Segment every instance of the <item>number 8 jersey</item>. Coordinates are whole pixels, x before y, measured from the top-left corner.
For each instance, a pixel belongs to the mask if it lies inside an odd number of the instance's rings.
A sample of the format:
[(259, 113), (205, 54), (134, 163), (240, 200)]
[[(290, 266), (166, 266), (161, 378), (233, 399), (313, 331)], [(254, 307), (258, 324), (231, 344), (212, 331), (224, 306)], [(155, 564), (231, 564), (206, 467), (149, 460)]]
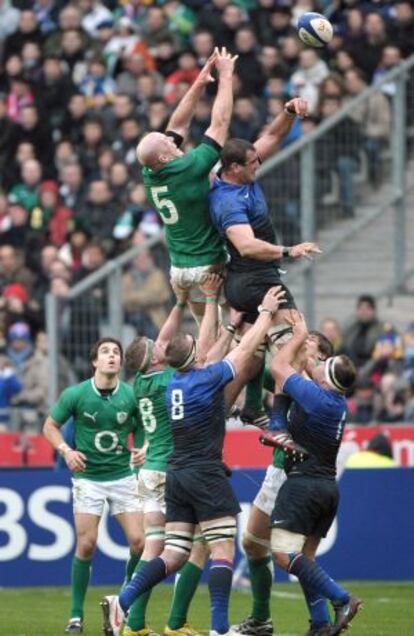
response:
[(133, 389), (141, 420), (149, 446), (146, 453), (146, 460), (143, 468), (150, 470), (166, 471), (167, 463), (173, 449), (172, 433), (167, 411), (166, 396), (167, 386), (175, 370), (168, 368), (162, 371), (156, 371), (145, 374), (138, 373), (135, 377)]
[(220, 146), (212, 139), (204, 136), (203, 143), (185, 155), (166, 164), (161, 169), (154, 171), (148, 168), (143, 167), (143, 177), (147, 195), (164, 222), (166, 238), (172, 266), (182, 268), (195, 267), (226, 262), (226, 253), (223, 241), (212, 224), (209, 216), (208, 195), (210, 186), (209, 173), (219, 159)]

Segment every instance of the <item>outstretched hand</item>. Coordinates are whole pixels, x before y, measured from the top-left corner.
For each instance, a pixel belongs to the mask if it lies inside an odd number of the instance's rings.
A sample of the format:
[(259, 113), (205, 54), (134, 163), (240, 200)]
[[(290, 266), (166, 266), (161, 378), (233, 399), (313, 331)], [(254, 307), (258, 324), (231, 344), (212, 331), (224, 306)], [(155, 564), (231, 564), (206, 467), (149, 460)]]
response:
[(198, 82), (206, 85), (215, 81), (215, 80), (212, 74), (212, 71), (215, 65), (217, 59), (218, 53), (217, 47), (207, 60), (200, 72), (197, 78)]
[(284, 107), (287, 112), (293, 115), (295, 114), (299, 117), (302, 118), (306, 117), (309, 113), (309, 106), (306, 100), (299, 97), (296, 97), (286, 102)]
[(286, 291), (280, 286), (276, 286), (271, 288), (270, 288), (264, 297), (261, 304), (261, 308), (267, 311), (272, 314), (276, 313), (280, 305), (286, 302), (284, 298)]
[(214, 50), (216, 54), (215, 66), (218, 72), (219, 76), (227, 76), (231, 77), (234, 71), (235, 63), (238, 59), (238, 55), (233, 55), (227, 51), (226, 47), (222, 47), (220, 50), (217, 46)]
[(293, 258), (299, 258), (303, 257), (309, 259), (307, 260), (312, 260), (314, 254), (321, 254), (322, 252), (318, 244), (311, 242), (305, 242), (292, 246), (289, 252), (289, 256)]
[(209, 297), (213, 297), (217, 298), (223, 281), (222, 277), (218, 274), (208, 274), (204, 282), (199, 286), (204, 296)]

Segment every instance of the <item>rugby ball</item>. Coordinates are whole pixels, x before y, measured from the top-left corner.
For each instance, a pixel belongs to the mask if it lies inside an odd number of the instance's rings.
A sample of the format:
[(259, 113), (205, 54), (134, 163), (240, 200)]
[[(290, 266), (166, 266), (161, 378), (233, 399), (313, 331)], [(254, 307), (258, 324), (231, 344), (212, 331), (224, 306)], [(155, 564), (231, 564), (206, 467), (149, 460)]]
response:
[(326, 46), (332, 39), (333, 35), (333, 28), (330, 22), (321, 14), (314, 12), (307, 12), (299, 17), (297, 28), (299, 37), (303, 43), (310, 47), (319, 48)]

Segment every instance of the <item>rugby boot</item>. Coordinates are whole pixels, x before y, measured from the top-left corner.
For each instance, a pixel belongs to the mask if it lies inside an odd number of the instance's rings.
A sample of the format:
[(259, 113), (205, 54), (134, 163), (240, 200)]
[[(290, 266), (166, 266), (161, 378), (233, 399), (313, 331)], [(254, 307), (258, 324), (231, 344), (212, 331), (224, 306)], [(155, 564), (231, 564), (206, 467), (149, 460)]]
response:
[(362, 608), (362, 601), (355, 597), (351, 597), (347, 603), (344, 604), (332, 603), (335, 613), (335, 621), (329, 633), (329, 636), (336, 636), (346, 629), (359, 610)]
[(327, 623), (318, 627), (314, 627), (312, 626), (312, 622), (310, 620), (310, 627), (308, 631), (306, 632), (305, 636), (330, 636), (332, 625)]
[(176, 629), (172, 629), (166, 626), (164, 632), (164, 636), (202, 636), (202, 634), (195, 629), (191, 627), (187, 622), (181, 627)]
[(104, 636), (120, 636), (123, 623), (125, 616), (119, 602), (118, 596), (112, 595), (104, 596), (100, 604), (102, 609), (103, 617), (103, 632)]
[(272, 619), (268, 619), (264, 621), (257, 620), (251, 616), (249, 616), (240, 623), (236, 625), (232, 625), (230, 631), (232, 635), (237, 636), (273, 636), (273, 624)]
[(122, 636), (161, 636), (155, 632), (150, 628), (146, 626), (143, 628), (139, 630), (133, 630), (128, 626), (126, 625), (123, 630), (122, 632)]
[(271, 432), (264, 431), (258, 440), (264, 445), (270, 446), (283, 449), (292, 459), (298, 459), (299, 461), (303, 461), (309, 457), (309, 452), (299, 444), (294, 441), (288, 431), (284, 430), (280, 430), (270, 433)]
[(265, 410), (261, 409), (257, 411), (247, 407), (244, 407), (240, 413), (240, 418), (241, 422), (245, 425), (252, 425), (257, 427), (261, 429), (267, 429), (269, 424), (270, 420)]
[(65, 629), (65, 633), (72, 634), (79, 634), (83, 632), (83, 620), (80, 618), (75, 617), (77, 618), (71, 618), (68, 623)]

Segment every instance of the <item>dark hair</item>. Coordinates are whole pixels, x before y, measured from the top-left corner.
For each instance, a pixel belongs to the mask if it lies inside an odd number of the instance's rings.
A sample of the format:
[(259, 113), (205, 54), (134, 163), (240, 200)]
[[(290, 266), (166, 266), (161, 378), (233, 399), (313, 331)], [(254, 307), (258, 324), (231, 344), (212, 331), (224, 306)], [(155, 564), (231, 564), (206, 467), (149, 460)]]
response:
[(393, 458), (393, 453), (391, 444), (389, 440), (385, 435), (380, 433), (374, 436), (369, 442), (366, 449), (376, 452), (381, 455), (386, 457)]
[(357, 374), (355, 366), (351, 359), (345, 355), (340, 355), (336, 357), (335, 372), (335, 376), (338, 381), (343, 388), (347, 391), (351, 389), (355, 382)]
[(178, 368), (183, 365), (190, 352), (190, 348), (189, 343), (187, 339), (187, 335), (183, 332), (179, 332), (173, 336), (167, 345), (165, 355), (167, 364), (174, 368)]
[(90, 354), (89, 358), (91, 363), (95, 362), (98, 356), (98, 353), (100, 346), (106, 343), (112, 343), (119, 347), (120, 352), (121, 360), (122, 362), (123, 358), (123, 349), (122, 345), (120, 341), (114, 338), (110, 337), (103, 337), (98, 340), (92, 347), (90, 351)]
[(358, 306), (363, 303), (370, 305), (372, 309), (376, 309), (376, 301), (374, 297), (372, 295), (368, 294), (363, 294), (358, 297), (357, 302), (357, 306)]
[(315, 330), (310, 330), (309, 335), (317, 337), (318, 343), (318, 347), (319, 351), (325, 360), (330, 357), (334, 355), (334, 348), (331, 342), (324, 334), (319, 331)]
[(140, 368), (144, 360), (147, 348), (147, 336), (138, 336), (130, 343), (125, 352), (125, 363), (128, 370), (132, 372), (137, 372)]
[(254, 146), (252, 143), (242, 139), (234, 138), (226, 142), (221, 152), (221, 157), (222, 169), (226, 170), (230, 167), (232, 163), (235, 163), (243, 165), (246, 160), (247, 152), (250, 150), (255, 150)]

